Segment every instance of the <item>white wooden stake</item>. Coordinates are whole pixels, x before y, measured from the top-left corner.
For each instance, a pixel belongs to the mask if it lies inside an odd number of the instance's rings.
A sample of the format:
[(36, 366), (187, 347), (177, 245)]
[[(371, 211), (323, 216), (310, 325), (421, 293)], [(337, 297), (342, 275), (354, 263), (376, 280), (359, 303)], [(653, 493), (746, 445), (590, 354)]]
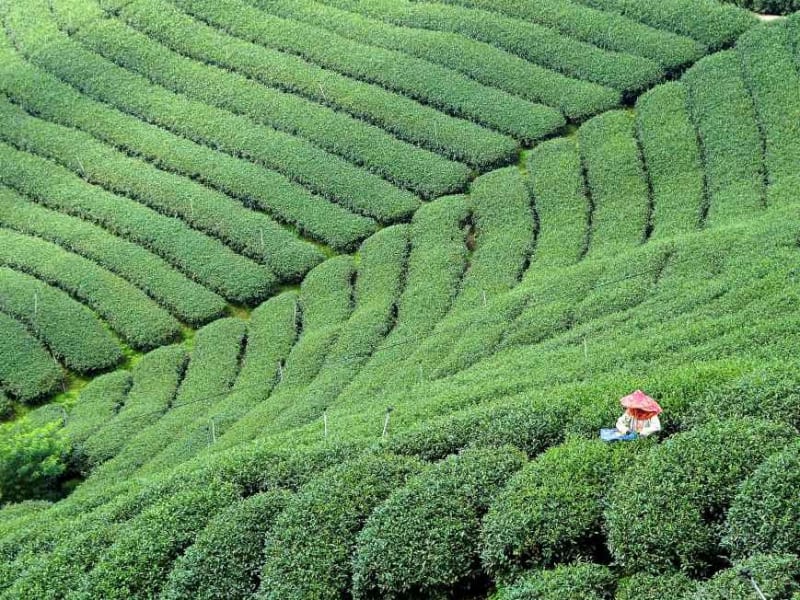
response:
[(324, 432), (324, 436), (327, 440), (328, 434), (328, 426), (327, 411), (324, 411), (323, 414)]
[(482, 291), (483, 301), (483, 306), (485, 307), (487, 304), (487, 298), (485, 290)]
[(211, 433), (212, 443), (213, 445), (216, 441), (216, 437), (215, 424), (214, 418), (210, 419), (211, 429)]
[(583, 342), (584, 356), (588, 361), (588, 348), (587, 339), (584, 337)]
[(390, 415), (393, 409), (389, 407), (386, 412), (383, 429), (382, 436), (384, 439), (387, 435), (390, 418)]

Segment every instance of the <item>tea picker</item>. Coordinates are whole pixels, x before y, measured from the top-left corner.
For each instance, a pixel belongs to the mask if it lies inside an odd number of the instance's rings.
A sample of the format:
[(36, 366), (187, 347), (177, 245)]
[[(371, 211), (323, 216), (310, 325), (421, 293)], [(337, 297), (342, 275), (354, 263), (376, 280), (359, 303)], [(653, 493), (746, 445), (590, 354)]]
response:
[(626, 409), (617, 421), (615, 428), (600, 429), (600, 438), (604, 441), (612, 442), (617, 441), (630, 441), (653, 434), (661, 430), (661, 424), (658, 416), (662, 411), (660, 405), (652, 398), (639, 389), (629, 395), (621, 398), (620, 403)]

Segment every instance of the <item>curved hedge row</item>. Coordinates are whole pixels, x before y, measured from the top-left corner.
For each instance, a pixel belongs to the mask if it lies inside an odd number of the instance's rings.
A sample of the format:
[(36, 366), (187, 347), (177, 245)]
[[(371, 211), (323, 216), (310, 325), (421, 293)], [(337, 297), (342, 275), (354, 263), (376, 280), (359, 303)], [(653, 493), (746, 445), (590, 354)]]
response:
[(562, 600), (568, 598), (580, 598), (580, 600), (611, 600), (616, 582), (614, 575), (608, 567), (589, 563), (578, 563), (573, 565), (561, 565), (552, 570), (533, 571), (509, 587), (503, 588), (494, 596), (493, 600)]
[(580, 157), (575, 142), (567, 138), (546, 141), (535, 147), (528, 156), (526, 164), (530, 174), (529, 181), (539, 225), (533, 260), (534, 267), (565, 267), (575, 264), (586, 252), (588, 218), (590, 207), (586, 192)]
[(514, 575), (531, 568), (547, 568), (579, 558), (602, 557), (605, 543), (602, 533), (602, 503), (609, 477), (628, 466), (623, 463), (634, 455), (629, 448), (623, 447), (620, 451), (596, 440), (589, 441), (575, 439), (547, 451), (514, 476), (492, 504), (483, 522), (481, 540), (483, 566), (496, 580), (509, 581)]
[(487, 87), (461, 74), (399, 52), (366, 45), (303, 22), (277, 17), (270, 13), (272, 7), (266, 5), (267, 11), (257, 9), (241, 0), (225, 0), (221, 2), (210, 2), (206, 0), (176, 0), (177, 4), (192, 14), (206, 19), (247, 40), (283, 51), (298, 55), (325, 68), (402, 93), (452, 115), (468, 119), (501, 132), (516, 134), (536, 139), (560, 127), (564, 123), (557, 111), (540, 106), (498, 90)]
[(687, 432), (676, 435), (649, 451), (636, 465), (616, 481), (609, 494), (606, 516), (609, 544), (617, 563), (627, 570), (653, 571), (673, 567), (689, 573), (702, 573), (715, 564), (725, 517), (741, 483), (762, 461), (797, 437), (797, 432), (784, 426), (776, 428), (775, 422), (752, 419), (728, 419), (699, 426)]
[(691, 62), (701, 56), (705, 48), (695, 40), (647, 26), (614, 12), (605, 12), (564, 0), (531, 0), (521, 3), (510, 0), (445, 0), (446, 3), (484, 9), (550, 27), (564, 34), (608, 50), (633, 54), (651, 59), (668, 68), (674, 68)]
[[(433, 197), (460, 189), (469, 177), (469, 169), (465, 166), (396, 138), (379, 128), (296, 95), (263, 85), (236, 73), (183, 56), (181, 49), (175, 52), (133, 29), (113, 20), (103, 20), (82, 28), (75, 36), (93, 50), (129, 70), (140, 73), (149, 80), (188, 97), (251, 119), (256, 122), (289, 134), (361, 166), (402, 187), (408, 188), (425, 197)], [(160, 6), (145, 7), (141, 1), (133, 10), (127, 10), (135, 20), (141, 12), (153, 11), (162, 19)]]
[(800, 554), (800, 444), (796, 443), (767, 459), (742, 485), (729, 510), (723, 543), (737, 559), (753, 553), (787, 553)]
[(322, 259), (322, 253), (314, 246), (301, 240), (265, 215), (248, 209), (229, 197), (190, 180), (159, 169), (140, 159), (131, 158), (82, 132), (35, 118), (9, 103), (1, 102), (0, 115), (8, 117), (11, 124), (3, 129), (2, 137), (21, 149), (50, 159), (74, 172), (83, 179), (117, 195), (133, 199), (163, 214), (179, 217), (193, 228), (218, 238), (235, 250), (263, 263), (282, 279), (297, 279)]
[(580, 152), (585, 169), (588, 189), (592, 202), (591, 226), (589, 252), (590, 256), (612, 255), (627, 247), (632, 247), (645, 241), (648, 231), (650, 199), (644, 168), (640, 158), (636, 141), (633, 114), (615, 110), (593, 118), (580, 128), (578, 135)]
[(190, 545), (212, 516), (237, 500), (236, 489), (231, 485), (209, 482), (207, 486), (184, 491), (180, 491), (146, 509), (121, 527), (113, 544), (101, 554), (88, 576), (85, 592), (90, 597), (111, 599), (151, 598), (156, 595), (168, 576), (172, 562)]
[(619, 581), (614, 600), (686, 600), (697, 588), (697, 582), (680, 573), (671, 573), (667, 572), (656, 575), (645, 573), (637, 573), (629, 577), (623, 578)]
[(0, 89), (27, 111), (53, 122), (80, 129), (130, 155), (143, 158), (164, 169), (192, 178), (242, 201), (246, 206), (264, 211), (281, 221), (297, 228), (301, 232), (336, 249), (348, 249), (359, 240), (375, 231), (375, 222), (309, 191), (280, 174), (249, 161), (197, 143), (124, 113), (84, 95), (74, 88), (32, 64), (24, 61), (13, 49), (5, 37), (0, 35), (0, 67), (3, 76), (0, 80)]
[(0, 387), (17, 399), (27, 402), (44, 396), (54, 391), (63, 381), (63, 373), (59, 365), (50, 356), (38, 340), (32, 336), (20, 322), (0, 311)]
[[(326, 0), (326, 3), (399, 25), (443, 32), (457, 33), (507, 51), (531, 62), (576, 79), (595, 83), (621, 91), (630, 92), (642, 89), (656, 82), (663, 74), (660, 65), (648, 59), (621, 53), (613, 53), (560, 34), (549, 28), (485, 11), (469, 10), (452, 6), (420, 3), (366, 0)], [(573, 81), (565, 80), (560, 83), (565, 95), (579, 86)], [(554, 82), (559, 80), (551, 74), (542, 73), (541, 79)], [(490, 57), (500, 64), (503, 54), (496, 54)], [(449, 39), (439, 33), (442, 42)], [(398, 33), (392, 32), (394, 37), (400, 38)]]
[(200, 600), (246, 600), (258, 589), (259, 575), (263, 559), (263, 547), (266, 536), (276, 518), (284, 509), (292, 497), (288, 492), (277, 490), (255, 495), (235, 503), (212, 518), (185, 553), (175, 561), (159, 598), (163, 600), (179, 600), (189, 598)]
[[(163, 415), (151, 415), (152, 423), (126, 440), (124, 447), (114, 458), (103, 465), (104, 477), (114, 473), (119, 476), (132, 473), (144, 464), (157, 458), (160, 452), (196, 421), (207, 416), (209, 410), (229, 392), (239, 372), (240, 361), (246, 341), (246, 325), (242, 320), (234, 318), (219, 319), (206, 326), (197, 333), (183, 377), (178, 388)], [(210, 431), (205, 445), (213, 443)]]
[(739, 562), (733, 567), (718, 572), (712, 579), (699, 585), (696, 593), (684, 595), (684, 600), (751, 600), (754, 596), (754, 591), (750, 582), (741, 576), (742, 569), (748, 569), (765, 596), (772, 600), (795, 600), (800, 592), (800, 559), (794, 554), (766, 554), (752, 556), (746, 560)]
[(70, 409), (63, 433), (66, 439), (74, 446), (83, 442), (96, 431), (105, 425), (124, 405), (128, 394), (133, 384), (133, 379), (128, 371), (118, 370), (95, 378), (81, 391), (78, 402)]
[(237, 254), (220, 242), (190, 228), (179, 219), (166, 216), (136, 202), (109, 193), (85, 182), (64, 168), (38, 157), (22, 152), (0, 142), (0, 181), (43, 205), (98, 224), (118, 236), (142, 245), (164, 258), (195, 279), (224, 297), (240, 303), (246, 303), (265, 297), (275, 285), (275, 278), (268, 270), (250, 260)]
[(356, 535), (373, 509), (410, 476), (420, 471), (423, 466), (418, 461), (386, 455), (364, 457), (328, 470), (305, 486), (288, 503), (286, 510), (279, 515), (267, 538), (265, 550), (265, 563), (261, 576), (261, 586), (257, 597), (272, 600), (339, 599), (350, 586), (350, 559), (356, 545)]
[(227, 67), (268, 85), (296, 93), (322, 104), (341, 110), (382, 128), (398, 137), (453, 159), (484, 169), (507, 161), (517, 146), (512, 139), (465, 120), (455, 118), (415, 101), (377, 86), (346, 77), (308, 62), (299, 57), (241, 40), (224, 32), (224, 28), (211, 27), (173, 7), (161, 5), (155, 20), (149, 12), (137, 11), (135, 20), (129, 16), (135, 5), (128, 5), (122, 14), (131, 25), (144, 31), (173, 48), (202, 60)]
[(663, 238), (696, 230), (700, 222), (705, 201), (704, 167), (695, 131), (686, 107), (687, 95), (685, 86), (677, 81), (658, 86), (641, 96), (636, 103), (636, 127), (642, 154), (652, 192), (653, 213), (651, 219), (652, 235), (656, 238)]
[(762, 144), (752, 98), (745, 85), (739, 56), (732, 50), (718, 53), (703, 59), (686, 72), (682, 80), (686, 85), (688, 93), (687, 102), (701, 141), (706, 172), (706, 182), (709, 199), (708, 220), (714, 224), (728, 224), (752, 215), (765, 206)]
[(88, 470), (111, 458), (119, 452), (136, 433), (157, 420), (169, 406), (183, 377), (187, 360), (185, 349), (180, 346), (167, 346), (155, 350), (145, 355), (135, 366), (132, 371), (133, 383), (122, 409), (110, 420), (82, 443), (77, 445), (74, 451), (79, 458), (81, 466)]
[[(173, 317), (130, 283), (92, 262), (48, 242), (5, 229), (0, 229), (0, 263), (33, 275), (42, 280), (67, 292), (95, 310), (116, 332), (135, 348), (145, 350), (168, 343), (180, 334), (180, 325)], [(121, 355), (118, 349), (105, 356), (105, 366), (114, 363)], [(106, 340), (105, 347), (112, 348)]]
[(794, 12), (800, 10), (800, 2), (797, 0), (722, 0), (724, 1), (746, 9), (761, 13), (772, 14), (789, 14)]
[(452, 589), (468, 590), (479, 576), (479, 536), (480, 520), (494, 497), (512, 474), (523, 466), (526, 457), (514, 448), (505, 448), (468, 450), (451, 457), (413, 478), (403, 487), (394, 492), (370, 517), (359, 535), (353, 563), (353, 597), (358, 600), (377, 598), (440, 598)]
[[(418, 206), (419, 198), (343, 160), (288, 135), (254, 123), (250, 120), (187, 98), (150, 83), (146, 78), (128, 71), (87, 50), (59, 30), (51, 12), (43, 3), (40, 11), (32, 10), (18, 11), (16, 4), (9, 7), (6, 25), (19, 44), (18, 48), (30, 61), (74, 86), (92, 98), (109, 103), (144, 120), (161, 126), (177, 134), (256, 161), (356, 210), (387, 220), (395, 220), (406, 216)], [(60, 11), (65, 8), (62, 3), (54, 3), (53, 8)]]
[(92, 311), (63, 292), (44, 283), (34, 277), (0, 266), (0, 309), (22, 321), (44, 342), (51, 354), (68, 368), (82, 373), (109, 368), (119, 363), (123, 359), (122, 349), (119, 343)]
[(183, 321), (192, 324), (198, 324), (220, 316), (225, 306), (225, 301), (219, 296), (178, 272), (169, 264), (143, 247), (116, 236), (91, 223), (46, 208), (0, 185), (0, 224), (23, 233), (33, 234), (93, 261), (131, 282), (167, 308), (170, 312)]
[(229, 393), (217, 399), (202, 416), (198, 416), (191, 424), (184, 429), (179, 439), (174, 440), (161, 452), (144, 466), (142, 470), (151, 471), (161, 466), (174, 467), (208, 447), (212, 434), (220, 437), (251, 410), (268, 398), (274, 387), (280, 382), (282, 366), (290, 352), (297, 336), (296, 306), (297, 296), (294, 292), (286, 292), (268, 300), (253, 311), (247, 324), (247, 334), (246, 347), (238, 377)]

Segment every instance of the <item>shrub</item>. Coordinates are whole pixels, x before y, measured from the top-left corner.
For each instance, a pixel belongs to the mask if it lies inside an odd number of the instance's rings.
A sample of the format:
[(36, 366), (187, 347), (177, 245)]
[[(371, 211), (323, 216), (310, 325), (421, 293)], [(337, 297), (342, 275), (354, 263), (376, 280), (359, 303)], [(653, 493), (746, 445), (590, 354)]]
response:
[(419, 206), (419, 199), (414, 195), (304, 141), (255, 123), (251, 120), (182, 96), (152, 84), (142, 76), (126, 70), (80, 46), (78, 42), (58, 30), (51, 13), (36, 14), (36, 28), (30, 28), (25, 16), (13, 8), (9, 13), (9, 26), (20, 38), (28, 41), (22, 45), (23, 52), (36, 47), (36, 52), (29, 55), (32, 62), (65, 80), (93, 98), (112, 104), (147, 121), (160, 125), (179, 135), (255, 161), (355, 210), (387, 220), (395, 220), (406, 216)]
[(534, 148), (528, 156), (527, 165), (530, 175), (530, 184), (539, 225), (534, 255), (532, 261), (538, 267), (569, 266), (577, 262), (585, 250), (589, 211), (589, 203), (585, 193), (585, 187), (580, 158), (574, 140), (565, 138), (546, 141)]
[(75, 405), (70, 410), (63, 433), (74, 450), (96, 431), (105, 425), (124, 405), (133, 382), (130, 372), (119, 370), (95, 378), (82, 390)]
[[(107, 58), (133, 71), (141, 73), (150, 80), (176, 92), (265, 125), (265, 135), (287, 134), (285, 143), (309, 154), (319, 148), (357, 164), (399, 186), (411, 189), (425, 197), (433, 197), (460, 189), (469, 177), (469, 168), (419, 147), (397, 139), (381, 129), (328, 107), (273, 87), (265, 86), (242, 75), (200, 62), (172, 52), (147, 36), (113, 19), (95, 22), (79, 31), (78, 36), (86, 45)], [(148, 9), (161, 20), (164, 15), (158, 3)], [(139, 4), (131, 18), (148, 10)]]
[(279, 515), (267, 538), (265, 550), (265, 563), (261, 578), (261, 586), (258, 597), (279, 600), (318, 598), (339, 599), (350, 587), (350, 558), (355, 548), (356, 535), (373, 509), (396, 488), (402, 485), (408, 477), (421, 469), (421, 464), (414, 460), (386, 455), (364, 457), (333, 468), (313, 479), (289, 502), (285, 511)]
[[(572, 118), (578, 118), (607, 109), (618, 102), (619, 93), (604, 86), (568, 78), (487, 44), (474, 41), (465, 36), (442, 31), (427, 31), (413, 23), (409, 26), (397, 27), (375, 20), (369, 20), (351, 11), (346, 12), (329, 6), (322, 8), (308, 2), (279, 10), (281, 16), (313, 24), (366, 44), (402, 52), (465, 74), (483, 84), (528, 100), (556, 108)], [(555, 111), (539, 106), (531, 106), (537, 112), (517, 123), (513, 123), (514, 113), (506, 108), (506, 123), (497, 128), (528, 142), (542, 136), (532, 124), (553, 123), (553, 118), (547, 114), (556, 115)], [(646, 66), (640, 62), (630, 68), (640, 77), (650, 66), (648, 76), (659, 70), (653, 62)], [(393, 4), (388, 9), (401, 12), (404, 26), (412, 10), (401, 4)], [(387, 7), (381, 5), (380, 16), (386, 15)], [(434, 18), (438, 28), (442, 22), (442, 18)], [(563, 52), (563, 47), (552, 52)]]
[(8, 424), (0, 425), (0, 503), (18, 502), (33, 498), (42, 498), (52, 494), (56, 491), (53, 486), (66, 469), (64, 460), (67, 450), (66, 444), (60, 432), (61, 423), (53, 422), (41, 427), (28, 427), (24, 424)]
[(696, 230), (700, 223), (701, 212), (705, 200), (703, 165), (695, 131), (686, 107), (686, 87), (676, 81), (658, 86), (640, 97), (636, 105), (636, 119), (637, 131), (652, 190), (653, 213), (652, 218), (653, 237), (667, 237), (677, 234)]
[(10, 419), (14, 416), (15, 412), (14, 404), (2, 390), (0, 390), (0, 422), (5, 421)]
[(236, 500), (235, 488), (230, 485), (210, 482), (205, 486), (179, 491), (161, 501), (154, 504), (129, 521), (119, 530), (114, 543), (99, 558), (88, 578), (86, 591), (92, 597), (101, 597), (109, 599), (150, 598), (155, 596), (167, 577), (171, 564), (193, 541), (196, 536), (206, 525), (210, 518)]
[(638, 20), (651, 26), (691, 37), (714, 50), (733, 43), (737, 38), (756, 23), (753, 16), (744, 11), (728, 6), (723, 6), (715, 0), (663, 0), (657, 3), (643, 2), (631, 2), (624, 0), (578, 0), (583, 3), (601, 9), (618, 12), (631, 19)]
[(148, 248), (226, 298), (242, 303), (246, 303), (266, 296), (274, 284), (274, 276), (267, 270), (222, 244), (190, 228), (180, 220), (162, 215), (136, 202), (109, 193), (95, 186), (91, 186), (64, 168), (29, 154), (20, 152), (0, 141), (0, 181), (41, 204), (100, 225), (112, 233)]
[(608, 567), (587, 563), (579, 563), (572, 565), (563, 565), (551, 570), (534, 571), (509, 587), (500, 589), (492, 600), (563, 600), (567, 598), (577, 600), (611, 600), (616, 582), (614, 576)]
[(800, 3), (796, 0), (721, 0), (746, 9), (761, 13), (772, 14), (788, 14), (800, 10)]
[(452, 307), (453, 313), (469, 308), (476, 308), (484, 305), (483, 298), (492, 299), (506, 293), (517, 284), (531, 254), (534, 237), (534, 220), (527, 190), (517, 167), (509, 167), (479, 177), (472, 184), (470, 198), (473, 222), (475, 229), (475, 249), (471, 256), (469, 268), (462, 279), (460, 291)]
[(579, 145), (593, 205), (589, 251), (592, 256), (615, 253), (627, 247), (633, 247), (645, 239), (648, 220), (649, 195), (643, 167), (634, 135), (634, 122), (629, 112), (615, 111), (593, 118), (579, 129)]
[(688, 70), (682, 79), (688, 90), (688, 105), (701, 141), (705, 166), (707, 190), (709, 197), (708, 220), (714, 224), (725, 224), (749, 216), (764, 206), (764, 187), (762, 146), (752, 99), (743, 80), (740, 60), (735, 51), (725, 51), (705, 58)]
[[(622, 91), (634, 91), (645, 87), (659, 79), (662, 73), (659, 65), (647, 59), (627, 54), (613, 53), (562, 35), (549, 28), (484, 11), (466, 10), (451, 6), (384, 2), (367, 4), (357, 0), (334, 0), (334, 4), (343, 8), (360, 12), (371, 17), (409, 27), (458, 33), (502, 49), (534, 63), (576, 79), (595, 83)], [(580, 88), (574, 80), (559, 80), (554, 74), (544, 71), (541, 76), (542, 83), (549, 82), (566, 97), (579, 93)], [(486, 59), (502, 65), (503, 54), (495, 52), (487, 54)], [(428, 35), (428, 40), (435, 35), (443, 42), (449, 38), (438, 32)], [(399, 38), (400, 34), (393, 31), (391, 36)]]
[(66, 293), (26, 274), (0, 266), (0, 308), (27, 324), (47, 346), (55, 358), (59, 359), (70, 369), (82, 373), (114, 366), (123, 359), (122, 349), (119, 343), (106, 327), (90, 309), (75, 300)]
[(277, 5), (269, 5), (269, 12), (257, 9), (239, 0), (226, 0), (222, 3), (205, 0), (180, 0), (177, 4), (191, 13), (219, 25), (237, 36), (259, 44), (298, 55), (325, 68), (401, 93), (449, 114), (468, 119), (499, 131), (535, 139), (559, 127), (563, 121), (556, 111), (483, 85), (459, 73), (400, 52), (363, 44), (318, 27), (296, 20), (276, 16)]
[[(96, 311), (107, 322), (109, 326), (134, 347), (141, 350), (147, 350), (168, 342), (176, 337), (180, 331), (178, 322), (140, 290), (123, 279), (92, 262), (48, 242), (14, 232), (3, 228), (0, 232), (0, 262), (34, 276), (69, 293)], [(121, 357), (121, 352), (106, 340), (105, 345), (109, 353), (104, 356), (105, 361), (102, 366), (109, 366)]]
[(187, 360), (184, 348), (180, 346), (166, 346), (148, 353), (137, 363), (132, 371), (133, 382), (124, 405), (117, 414), (75, 448), (73, 456), (77, 458), (82, 469), (88, 471), (116, 455), (136, 433), (157, 421), (173, 400), (177, 389), (183, 377)]
[(286, 292), (268, 300), (253, 311), (247, 324), (247, 338), (245, 352), (241, 360), (241, 369), (232, 388), (228, 394), (217, 399), (202, 416), (197, 417), (188, 428), (185, 424), (181, 435), (170, 443), (146, 468), (151, 471), (164, 466), (173, 467), (188, 458), (207, 448), (213, 432), (216, 437), (221, 437), (230, 427), (257, 405), (269, 396), (273, 388), (279, 381), (280, 365), (289, 353), (296, 339), (296, 304), (297, 296), (295, 292)]
[(198, 600), (229, 600), (250, 598), (258, 586), (259, 574), (263, 560), (263, 547), (265, 538), (276, 517), (285, 507), (290, 497), (285, 491), (274, 491), (255, 495), (234, 504), (214, 517), (198, 535), (193, 545), (174, 563), (165, 587), (159, 597), (163, 600), (176, 600), (193, 597)]
[(63, 374), (61, 368), (46, 351), (39, 341), (34, 338), (22, 324), (4, 313), (0, 311), (0, 386), (14, 397), (24, 402), (28, 402), (52, 393), (63, 380)]
[[(127, 5), (123, 15), (131, 25), (157, 38), (167, 45), (204, 61), (222, 65), (249, 76), (265, 84), (287, 90), (340, 110), (379, 126), (400, 138), (474, 166), (487, 168), (510, 159), (516, 145), (511, 139), (464, 120), (454, 118), (425, 105), (377, 86), (344, 76), (306, 61), (302, 58), (244, 41), (224, 33), (224, 27), (217, 28), (206, 25), (174, 9), (165, 14), (164, 5), (159, 5), (158, 15), (140, 10), (133, 13), (134, 5)], [(229, 48), (231, 52), (221, 51), (221, 47)]]
[(800, 591), (800, 560), (793, 554), (756, 555), (716, 574), (712, 579), (699, 585), (694, 593), (685, 595), (684, 600), (750, 600), (755, 597), (751, 583), (741, 576), (742, 569), (749, 569), (764, 595), (771, 600), (788, 600)]
[(735, 558), (742, 558), (754, 553), (785, 553), (800, 554), (800, 444), (796, 443), (769, 458), (744, 482), (730, 508), (723, 542)]
[[(800, 160), (800, 141), (796, 124), (792, 117), (800, 112), (800, 98), (796, 92), (800, 87), (800, 74), (793, 59), (792, 51), (796, 44), (793, 33), (788, 26), (783, 25), (776, 27), (760, 26), (750, 30), (738, 40), (736, 48), (742, 62), (745, 81), (754, 98), (759, 127), (763, 138), (768, 189), (768, 204), (786, 201), (800, 181), (796, 166)], [(795, 1), (796, 9), (800, 9), (800, 1)]]
[(738, 376), (711, 386), (692, 402), (684, 419), (684, 427), (689, 428), (700, 423), (732, 417), (745, 416), (785, 422), (790, 424), (796, 428), (800, 427), (800, 393), (798, 373), (799, 361), (791, 357), (771, 362), (763, 361)]
[[(182, 437), (191, 424), (198, 420), (207, 418), (210, 408), (230, 390), (238, 373), (241, 355), (245, 342), (245, 323), (240, 318), (219, 319), (206, 326), (197, 333), (193, 350), (183, 378), (165, 413), (158, 418), (141, 424), (141, 429), (125, 442), (124, 446), (112, 461), (103, 466), (105, 473), (114, 472), (119, 476), (131, 473), (144, 465), (165, 466), (160, 453), (169, 443)], [(205, 445), (213, 442), (210, 431)]]
[(4, 134), (9, 141), (21, 149), (49, 158), (88, 181), (112, 193), (133, 199), (161, 213), (179, 217), (193, 228), (218, 238), (235, 250), (259, 261), (282, 279), (298, 278), (324, 257), (315, 246), (301, 240), (263, 213), (250, 210), (223, 194), (191, 180), (159, 169), (143, 160), (130, 157), (99, 141), (89, 134), (32, 117), (17, 107), (5, 103), (0, 106), (15, 126), (6, 128)]
[(579, 558), (602, 558), (605, 552), (605, 540), (602, 534), (602, 503), (609, 481), (614, 479), (634, 455), (633, 446), (612, 447), (602, 441), (575, 439), (548, 450), (514, 476), (492, 504), (483, 522), (481, 535), (482, 565), (494, 578), (507, 581), (520, 572), (532, 568), (545, 568)]
[(697, 588), (697, 583), (680, 573), (664, 573), (657, 575), (645, 573), (638, 573), (620, 580), (615, 595), (615, 600), (684, 600)]
[(301, 232), (338, 249), (348, 249), (359, 240), (375, 230), (375, 221), (355, 214), (343, 207), (309, 191), (281, 174), (244, 159), (207, 147), (121, 112), (82, 94), (77, 90), (6, 49), (0, 49), (3, 56), (3, 76), (1, 85), (6, 94), (27, 111), (61, 124), (81, 129), (122, 151), (142, 157), (164, 169), (196, 179), (243, 202), (246, 206), (265, 211), (282, 222), (296, 226)]
[(491, 502), (510, 476), (524, 464), (525, 458), (517, 449), (505, 448), (468, 450), (447, 459), (409, 481), (407, 485), (394, 493), (372, 514), (358, 538), (358, 546), (353, 562), (353, 594), (356, 599), (379, 598), (438, 598), (455, 589), (468, 589), (479, 580), (479, 534), (480, 520)]
[(652, 449), (616, 480), (609, 495), (606, 517), (610, 547), (616, 561), (626, 569), (648, 571), (677, 568), (688, 573), (703, 573), (717, 562), (724, 520), (740, 484), (766, 458), (786, 445), (797, 433), (783, 426), (776, 428), (775, 422), (752, 419), (729, 419), (709, 423), (673, 437)]
[(664, 31), (656, 30), (611, 11), (602, 11), (563, 0), (537, 0), (521, 3), (510, 0), (445, 0), (449, 4), (455, 4), (488, 10), (553, 28), (564, 35), (584, 41), (605, 49), (645, 57), (671, 68), (689, 63), (701, 56), (705, 48), (694, 40)]
[(132, 283), (168, 309), (173, 315), (190, 324), (201, 323), (220, 315), (225, 307), (225, 301), (219, 296), (183, 275), (161, 258), (143, 247), (111, 234), (100, 227), (79, 219), (44, 207), (14, 192), (7, 187), (0, 190), (0, 222), (6, 227), (47, 240), (97, 263)]

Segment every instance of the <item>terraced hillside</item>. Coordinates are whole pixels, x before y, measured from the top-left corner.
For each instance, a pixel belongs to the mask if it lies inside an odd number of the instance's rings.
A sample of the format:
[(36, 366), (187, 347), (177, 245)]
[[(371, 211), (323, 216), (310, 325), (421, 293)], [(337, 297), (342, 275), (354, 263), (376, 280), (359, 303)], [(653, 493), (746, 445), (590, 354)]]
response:
[[(0, 41), (0, 403), (20, 416), (2, 428), (8, 447), (37, 436), (37, 450), (54, 443), (56, 466), (41, 490), (15, 488), (0, 501), (39, 498), (0, 508), (0, 598), (497, 599), (749, 598), (749, 584), (736, 573), (747, 565), (771, 599), (800, 594), (798, 515), (798, 250), (800, 246), (800, 15), (760, 26), (753, 14), (710, 0), (560, 0), (423, 2), (400, 0), (4, 0)], [(593, 438), (617, 417), (617, 398), (640, 386), (664, 405), (666, 430), (660, 439), (610, 447)], [(48, 494), (56, 485), (76, 488), (63, 499)]]

